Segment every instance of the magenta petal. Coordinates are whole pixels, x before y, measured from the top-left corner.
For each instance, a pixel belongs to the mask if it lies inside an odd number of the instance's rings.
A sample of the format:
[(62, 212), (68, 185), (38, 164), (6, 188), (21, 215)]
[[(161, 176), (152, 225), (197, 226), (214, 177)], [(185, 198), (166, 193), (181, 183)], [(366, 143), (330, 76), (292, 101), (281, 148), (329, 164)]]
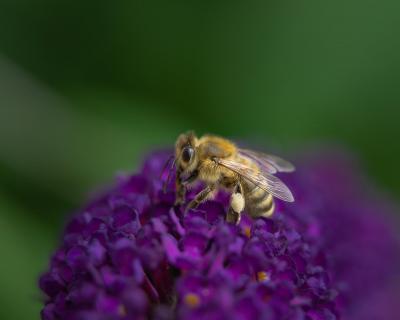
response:
[(118, 299), (108, 295), (102, 294), (100, 294), (96, 302), (96, 309), (100, 312), (106, 314), (117, 315), (120, 302)]
[(177, 242), (175, 238), (170, 235), (166, 234), (162, 236), (162, 241), (165, 248), (165, 252), (169, 261), (172, 263), (175, 263), (177, 259), (181, 254), (180, 250), (179, 250)]

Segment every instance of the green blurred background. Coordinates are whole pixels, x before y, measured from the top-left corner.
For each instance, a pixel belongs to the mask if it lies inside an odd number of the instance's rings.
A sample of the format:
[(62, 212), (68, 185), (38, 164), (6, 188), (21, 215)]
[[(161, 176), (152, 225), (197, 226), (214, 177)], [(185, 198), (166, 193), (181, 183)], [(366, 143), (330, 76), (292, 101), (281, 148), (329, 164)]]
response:
[(354, 151), (371, 177), (387, 192), (395, 197), (400, 195), (398, 160), (399, 155), (400, 77), (400, 2), (396, 0), (289, 1), (133, 1), (1, 0), (0, 7), (0, 252), (0, 319), (37, 319), (40, 306), (40, 296), (36, 286), (37, 274), (46, 268), (48, 256), (57, 244), (65, 216), (84, 201), (90, 191), (111, 181), (118, 170), (134, 170), (144, 152), (157, 146), (172, 145), (178, 133), (193, 128), (199, 133), (210, 132), (277, 147), (283, 151), (301, 148), (305, 144), (339, 144)]

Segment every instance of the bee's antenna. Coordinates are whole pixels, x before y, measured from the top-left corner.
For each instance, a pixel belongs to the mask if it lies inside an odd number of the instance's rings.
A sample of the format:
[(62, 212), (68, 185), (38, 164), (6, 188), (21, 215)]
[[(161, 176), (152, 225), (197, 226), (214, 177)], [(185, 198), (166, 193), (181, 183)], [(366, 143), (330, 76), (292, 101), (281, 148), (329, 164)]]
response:
[(169, 169), (168, 175), (166, 181), (164, 183), (163, 188), (163, 192), (166, 193), (166, 190), (170, 180), (171, 176), (171, 172), (173, 168), (174, 168), (176, 163), (176, 159), (174, 159), (174, 161), (172, 163), (171, 167)]
[(168, 158), (163, 166), (163, 167), (160, 173), (159, 178), (161, 178), (165, 171), (168, 166), (173, 158), (174, 158), (174, 155), (172, 155), (169, 157)]
[[(168, 176), (167, 177), (166, 181), (164, 181), (163, 186), (163, 191), (165, 194), (168, 183), (169, 184), (172, 168), (175, 166), (176, 160), (173, 155), (169, 157), (164, 166), (162, 171), (161, 172), (160, 177), (162, 176), (168, 166), (169, 166)], [(170, 167), (171, 161), (173, 159), (172, 165)]]

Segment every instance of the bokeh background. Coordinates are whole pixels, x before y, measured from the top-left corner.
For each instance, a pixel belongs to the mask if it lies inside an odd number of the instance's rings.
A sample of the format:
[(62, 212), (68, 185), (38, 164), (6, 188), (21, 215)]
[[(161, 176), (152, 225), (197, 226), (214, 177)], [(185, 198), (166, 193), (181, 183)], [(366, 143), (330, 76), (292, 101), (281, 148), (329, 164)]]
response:
[(82, 203), (91, 191), (112, 181), (118, 170), (134, 170), (146, 150), (172, 144), (179, 133), (194, 128), (199, 134), (210, 132), (253, 142), (263, 146), (290, 152), (310, 144), (343, 146), (354, 153), (366, 171), (384, 192), (397, 199), (400, 195), (399, 144), (400, 89), (400, 2), (396, 0), (296, 1), (163, 1), (157, 0), (139, 1), (1, 0), (0, 5), (0, 312), (0, 319), (38, 319), (41, 298), (36, 287), (36, 276), (46, 268), (48, 256), (57, 244), (65, 217)]

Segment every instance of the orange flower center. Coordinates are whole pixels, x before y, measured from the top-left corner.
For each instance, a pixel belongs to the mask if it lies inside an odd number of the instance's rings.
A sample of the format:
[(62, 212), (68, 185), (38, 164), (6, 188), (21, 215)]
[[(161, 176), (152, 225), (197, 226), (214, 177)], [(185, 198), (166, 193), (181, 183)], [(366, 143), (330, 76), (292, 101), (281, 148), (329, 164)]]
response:
[(199, 305), (200, 301), (200, 300), (199, 296), (193, 293), (187, 293), (184, 298), (184, 302), (189, 306), (193, 308)]

